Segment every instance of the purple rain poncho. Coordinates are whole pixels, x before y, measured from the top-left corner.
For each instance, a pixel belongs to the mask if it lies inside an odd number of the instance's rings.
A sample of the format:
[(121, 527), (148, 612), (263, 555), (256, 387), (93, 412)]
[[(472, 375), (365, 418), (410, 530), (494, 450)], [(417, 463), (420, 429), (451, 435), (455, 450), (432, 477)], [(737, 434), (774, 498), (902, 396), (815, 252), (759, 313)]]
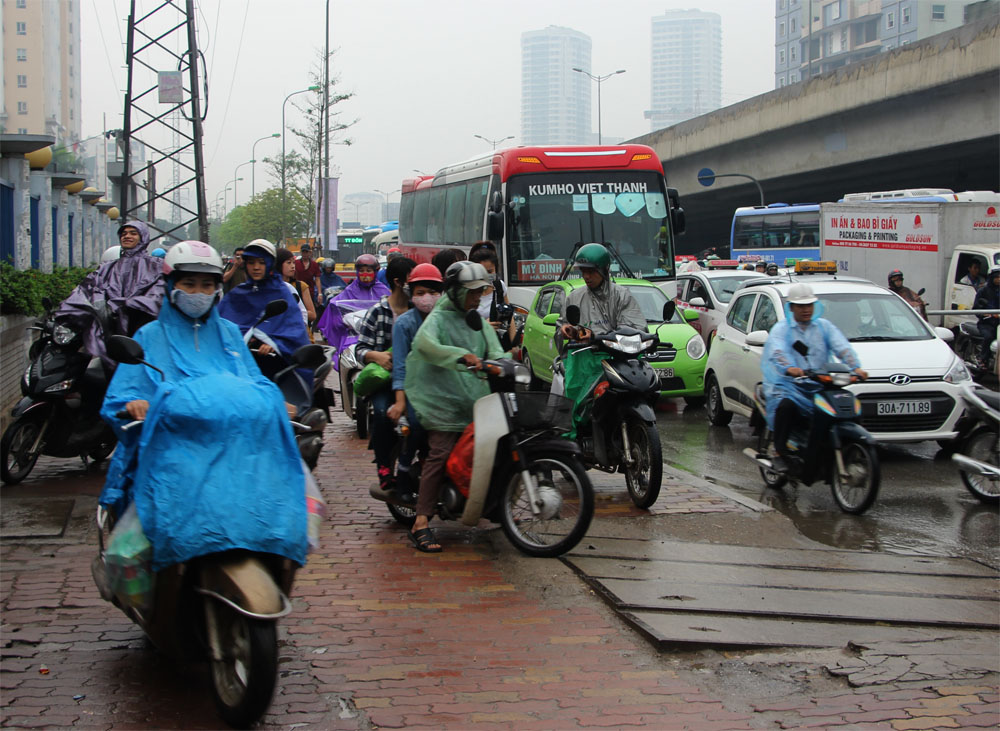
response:
[[(331, 346), (338, 352), (347, 345), (350, 338), (356, 339), (356, 335), (350, 331), (343, 321), (341, 308), (335, 305), (339, 302), (346, 306), (346, 301), (353, 301), (346, 311), (354, 311), (360, 309), (363, 302), (369, 302), (374, 306), (382, 297), (390, 294), (390, 290), (387, 286), (376, 281), (370, 286), (366, 287), (356, 278), (338, 295), (330, 301), (318, 323), (317, 327)], [(335, 368), (339, 362), (334, 359)], [(359, 302), (358, 306), (352, 303)]]
[[(149, 243), (149, 230), (143, 221), (126, 221), (119, 229), (129, 226), (139, 231), (141, 241), (131, 250), (122, 249), (119, 259), (105, 263), (85, 278), (59, 307), (55, 316), (57, 321), (75, 330), (86, 329), (83, 336), (84, 348), (92, 355), (101, 357), (107, 367), (113, 368), (116, 364), (106, 356), (105, 337), (116, 334), (132, 336), (138, 328), (157, 317), (163, 296), (163, 260), (149, 255), (146, 250)], [(104, 301), (110, 332), (104, 333), (91, 308)]]

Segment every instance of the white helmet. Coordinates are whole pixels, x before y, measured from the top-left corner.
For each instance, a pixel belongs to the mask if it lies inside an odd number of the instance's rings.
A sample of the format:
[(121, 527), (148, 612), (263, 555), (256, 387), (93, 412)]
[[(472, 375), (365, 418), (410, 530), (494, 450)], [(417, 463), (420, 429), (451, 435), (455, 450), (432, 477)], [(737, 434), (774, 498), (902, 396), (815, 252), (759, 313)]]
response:
[(192, 240), (187, 240), (173, 245), (165, 255), (163, 268), (164, 274), (169, 275), (174, 271), (199, 272), (221, 276), (223, 272), (223, 264), (220, 255), (214, 248), (203, 242)]
[(478, 263), (464, 260), (455, 262), (448, 267), (445, 274), (446, 285), (450, 286), (458, 284), (470, 290), (491, 286), (490, 276), (484, 267)]
[(276, 248), (274, 244), (265, 239), (255, 239), (248, 243), (244, 248), (244, 255), (255, 256), (255, 251), (269, 255), (272, 259), (276, 258)]
[(798, 283), (794, 285), (789, 289), (788, 296), (788, 302), (792, 304), (797, 304), (802, 305), (815, 303), (818, 299), (814, 294), (813, 289), (807, 284)]
[(104, 263), (116, 260), (120, 258), (121, 249), (121, 245), (114, 245), (104, 251), (101, 257), (101, 263)]

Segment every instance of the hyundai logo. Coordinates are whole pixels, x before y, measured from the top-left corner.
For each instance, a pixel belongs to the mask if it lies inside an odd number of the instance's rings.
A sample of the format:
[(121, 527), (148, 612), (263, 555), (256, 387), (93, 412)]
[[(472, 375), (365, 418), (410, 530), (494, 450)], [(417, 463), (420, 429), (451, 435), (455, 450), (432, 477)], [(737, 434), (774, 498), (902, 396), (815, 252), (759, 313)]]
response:
[(888, 379), (891, 384), (899, 386), (904, 386), (910, 384), (912, 379), (908, 375), (902, 374), (894, 374)]

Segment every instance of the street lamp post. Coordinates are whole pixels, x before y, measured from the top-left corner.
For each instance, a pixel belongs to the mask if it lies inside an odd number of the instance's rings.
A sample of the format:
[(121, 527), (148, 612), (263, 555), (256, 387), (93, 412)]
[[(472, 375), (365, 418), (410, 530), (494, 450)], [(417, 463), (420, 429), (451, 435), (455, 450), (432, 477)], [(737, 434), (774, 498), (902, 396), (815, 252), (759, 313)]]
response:
[(598, 144), (602, 145), (602, 130), (601, 107), (601, 86), (602, 82), (615, 75), (625, 73), (625, 69), (621, 69), (609, 74), (596, 76), (580, 68), (573, 67), (572, 71), (581, 73), (587, 76), (591, 79), (597, 82), (598, 116), (599, 138)]
[(281, 233), (282, 241), (284, 240), (285, 232), (284, 223), (286, 219), (286, 189), (285, 130), (285, 110), (287, 102), (292, 96), (313, 91), (318, 91), (321, 87), (317, 85), (313, 85), (308, 88), (293, 92), (286, 96), (282, 105), (282, 128), (281, 132), (282, 146), (281, 173), (282, 203), (282, 220)]
[(255, 168), (256, 154), (255, 152), (256, 144), (264, 140), (282, 137), (281, 133), (273, 133), (273, 134), (260, 138), (253, 143), (252, 148), (251, 170), (252, 188), (252, 197), (255, 197)]
[[(234, 177), (238, 175), (238, 170), (242, 167), (248, 164), (252, 164), (254, 162), (252, 159), (238, 165), (237, 165), (234, 171)], [(234, 183), (234, 209), (238, 204), (237, 191)], [(240, 176), (237, 180), (244, 180)]]
[(474, 134), (473, 136), (486, 142), (492, 145), (493, 149), (495, 150), (499, 144), (507, 140), (514, 139), (514, 136), (507, 136), (503, 138), (496, 140), (490, 139), (485, 137), (478, 134)]
[[(236, 184), (238, 180), (243, 180), (243, 178), (234, 178), (234, 180), (230, 182), (234, 191), (234, 206), (235, 208), (236, 188)], [(223, 199), (223, 208), (224, 216), (227, 211), (227, 195), (225, 195)], [(230, 187), (228, 183), (225, 191), (227, 194)]]
[(389, 221), (389, 196), (402, 191), (399, 188), (390, 192), (385, 192), (378, 189), (374, 189), (374, 192), (379, 193), (385, 196), (384, 212), (383, 217), (383, 221)]

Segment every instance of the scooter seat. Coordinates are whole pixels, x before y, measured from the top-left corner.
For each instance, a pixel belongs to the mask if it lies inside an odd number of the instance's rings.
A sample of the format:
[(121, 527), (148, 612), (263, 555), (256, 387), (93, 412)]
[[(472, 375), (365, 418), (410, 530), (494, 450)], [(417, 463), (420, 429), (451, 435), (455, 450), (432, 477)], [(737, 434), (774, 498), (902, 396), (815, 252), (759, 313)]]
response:
[(972, 321), (962, 321), (960, 324), (960, 330), (965, 334), (979, 338), (980, 336), (977, 323)]

